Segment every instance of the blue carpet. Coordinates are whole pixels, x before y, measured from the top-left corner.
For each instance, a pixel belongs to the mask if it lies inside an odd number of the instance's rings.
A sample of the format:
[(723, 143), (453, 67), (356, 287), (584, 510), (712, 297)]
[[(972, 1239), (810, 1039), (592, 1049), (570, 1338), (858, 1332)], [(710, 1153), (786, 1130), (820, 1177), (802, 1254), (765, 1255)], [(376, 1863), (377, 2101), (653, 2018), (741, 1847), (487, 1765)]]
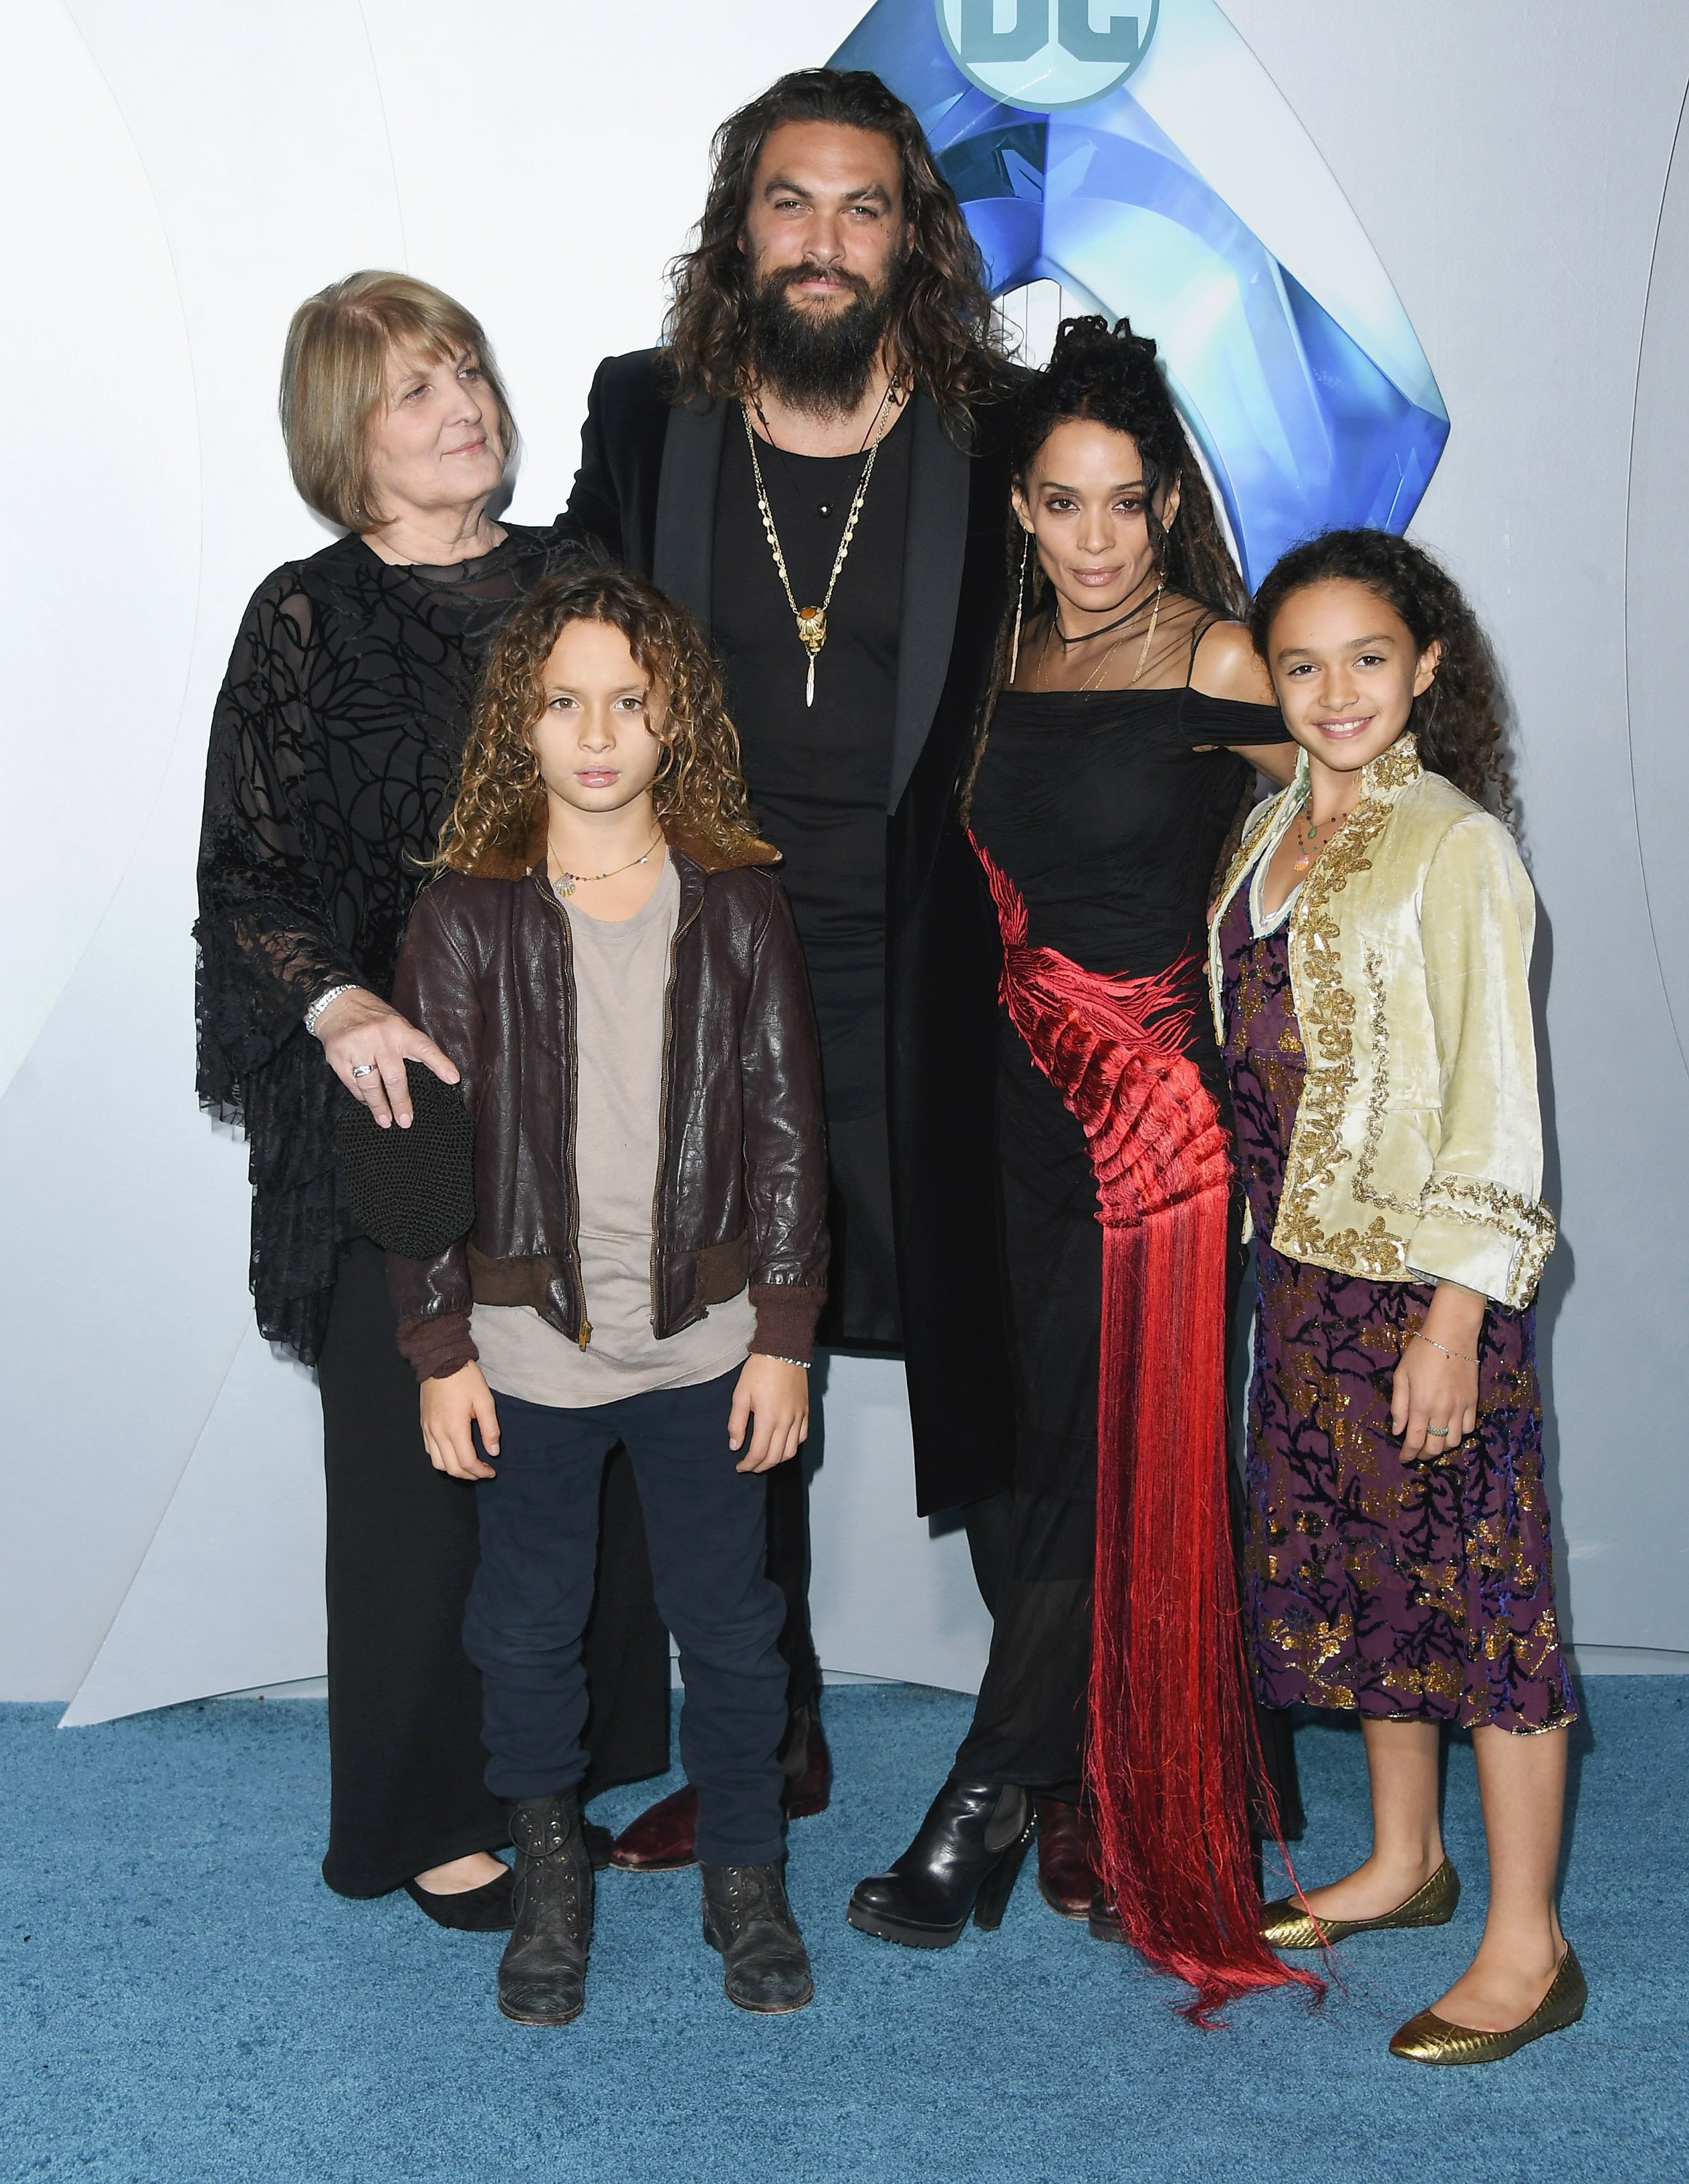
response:
[[(1689, 1689), (1676, 1679), (1602, 1679), (1590, 1686), (1564, 1913), (1593, 1990), (1585, 2023), (1491, 2070), (1430, 2073), (1387, 2056), (1390, 2031), (1453, 1978), (1480, 1928), (1483, 1864), (1469, 1747), (1450, 1754), (1447, 1833), (1469, 1891), (1452, 1928), (1352, 1943), (1341, 1954), (1345, 1986), (1317, 2015), (1289, 1994), (1237, 2008), (1229, 2031), (1202, 2036), (1172, 2014), (1168, 1986), (1049, 1913), (1023, 1879), (1002, 1930), (940, 1953), (906, 1952), (854, 1934), (841, 1916), (850, 1885), (905, 1841), (964, 1724), (965, 1701), (909, 1687), (835, 1689), (827, 1704), (841, 1785), (832, 1811), (794, 1829), (790, 1889), (817, 1964), (817, 2003), (798, 2016), (756, 2020), (730, 2008), (698, 1929), (695, 1875), (605, 1877), (584, 2018), (556, 2031), (508, 2026), (492, 2001), (500, 1940), (434, 1930), (402, 1897), (358, 1904), (332, 1897), (316, 1873), (326, 1778), (321, 1705), (220, 1702), (63, 1733), (50, 1708), (0, 1708), (0, 2176), (184, 2184), (539, 2184), (539, 2180), (769, 2184), (842, 2179), (918, 2184), (1214, 2184), (1237, 2176), (1267, 2184), (1636, 2184), (1689, 2176), (1689, 1931), (1682, 1847), (1689, 1796)], [(1367, 1826), (1359, 1740), (1318, 1723), (1298, 1736), (1311, 1826), (1299, 1863), (1314, 1877), (1360, 1856)], [(630, 1789), (599, 1802), (599, 1818), (625, 1820), (649, 1792)]]

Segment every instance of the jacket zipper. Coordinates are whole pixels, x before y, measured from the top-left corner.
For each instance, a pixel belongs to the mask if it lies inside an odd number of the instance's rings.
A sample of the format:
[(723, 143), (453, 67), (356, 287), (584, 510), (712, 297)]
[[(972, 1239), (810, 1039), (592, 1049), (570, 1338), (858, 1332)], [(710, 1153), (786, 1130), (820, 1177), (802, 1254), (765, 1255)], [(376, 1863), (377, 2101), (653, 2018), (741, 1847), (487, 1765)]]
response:
[(702, 894), (685, 922), (678, 922), (671, 944), (669, 971), (664, 994), (662, 1066), (659, 1122), (659, 1156), (653, 1193), (650, 1282), (653, 1333), (656, 1334), (661, 1307), (658, 1295), (659, 1218), (661, 1192), (668, 1148), (672, 1087), (672, 999), (677, 972), (678, 951), (682, 937), (701, 912)]
[(564, 1020), (568, 1072), (569, 1112), (566, 1147), (566, 1165), (574, 1212), (571, 1231), (570, 1257), (579, 1304), (580, 1326), (577, 1340), (578, 1350), (584, 1351), (590, 1343), (593, 1329), (587, 1311), (583, 1272), (579, 1249), (580, 1196), (576, 1158), (576, 1136), (578, 1100), (578, 1054), (573, 994), (572, 938), (566, 912), (552, 894), (548, 876), (540, 880), (541, 893), (558, 916), (561, 926), (566, 986)]

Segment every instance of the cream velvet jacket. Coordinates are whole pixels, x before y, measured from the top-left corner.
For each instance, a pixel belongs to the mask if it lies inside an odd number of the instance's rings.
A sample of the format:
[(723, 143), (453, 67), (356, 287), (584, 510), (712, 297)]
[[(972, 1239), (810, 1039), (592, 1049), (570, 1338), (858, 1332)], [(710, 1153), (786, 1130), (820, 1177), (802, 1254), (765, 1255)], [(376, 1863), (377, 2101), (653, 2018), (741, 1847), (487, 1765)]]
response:
[[(1541, 1201), (1541, 1139), (1528, 971), (1536, 916), (1533, 890), (1508, 830), (1441, 776), (1424, 772), (1410, 733), (1363, 769), (1363, 796), (1303, 883), (1289, 921), (1289, 967), (1307, 1065), (1272, 1243), (1281, 1255), (1371, 1280), (1451, 1280), (1516, 1308), (1530, 1303), (1556, 1233), (1553, 1216)], [(1210, 938), (1210, 979), (1217, 1030), (1224, 1045), (1218, 930), (1229, 905), (1259, 860), (1268, 857), (1307, 800), (1306, 755), (1292, 785), (1255, 810), (1223, 887)]]

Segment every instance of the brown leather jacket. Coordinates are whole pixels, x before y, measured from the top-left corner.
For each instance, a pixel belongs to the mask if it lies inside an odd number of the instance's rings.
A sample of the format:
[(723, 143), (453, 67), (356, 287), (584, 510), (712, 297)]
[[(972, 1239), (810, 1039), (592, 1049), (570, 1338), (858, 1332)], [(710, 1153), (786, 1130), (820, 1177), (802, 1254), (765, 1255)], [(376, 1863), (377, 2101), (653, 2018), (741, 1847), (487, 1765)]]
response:
[[(827, 1183), (818, 1047), (803, 961), (783, 888), (760, 864), (774, 857), (759, 844), (738, 862), (670, 844), (681, 891), (665, 1024), (661, 1154), (655, 1211), (652, 1321), (658, 1338), (672, 1335), (749, 1285), (757, 1324), (752, 1351), (805, 1361), (825, 1292)], [(477, 1356), (468, 1327), (471, 1303), (531, 1306), (569, 1339), (585, 1344), (571, 1112), (576, 1056), (570, 925), (541, 865), (517, 878), (443, 874), (420, 896), (402, 947), (393, 1005), (432, 1036), (461, 1070), (475, 1123), (475, 1220), (468, 1239), (429, 1261), (388, 1258), (403, 1350), (421, 1379), (449, 1375)]]

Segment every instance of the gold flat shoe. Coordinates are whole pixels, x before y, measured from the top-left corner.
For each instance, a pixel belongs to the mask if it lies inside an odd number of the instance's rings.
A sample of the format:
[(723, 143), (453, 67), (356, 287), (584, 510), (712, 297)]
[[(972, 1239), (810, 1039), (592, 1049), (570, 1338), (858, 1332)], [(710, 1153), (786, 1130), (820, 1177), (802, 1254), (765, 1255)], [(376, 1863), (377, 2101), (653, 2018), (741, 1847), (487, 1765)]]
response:
[(1447, 1857), (1423, 1886), (1391, 1913), (1366, 1919), (1315, 1919), (1296, 1897), (1281, 1898), (1263, 1908), (1260, 1932), (1269, 1946), (1279, 1950), (1317, 1949), (1365, 1932), (1439, 1925), (1451, 1921), (1459, 1899), (1461, 1882)]
[(1569, 2027), (1581, 2017), (1587, 1997), (1586, 1981), (1572, 1948), (1568, 1945), (1549, 1990), (1538, 2007), (1521, 2025), (1509, 2031), (1487, 2031), (1459, 2026), (1443, 2020), (1429, 2009), (1419, 2013), (1400, 2029), (1388, 2043), (1392, 2055), (1430, 2065), (1479, 2064), (1500, 2060), (1547, 2034)]

